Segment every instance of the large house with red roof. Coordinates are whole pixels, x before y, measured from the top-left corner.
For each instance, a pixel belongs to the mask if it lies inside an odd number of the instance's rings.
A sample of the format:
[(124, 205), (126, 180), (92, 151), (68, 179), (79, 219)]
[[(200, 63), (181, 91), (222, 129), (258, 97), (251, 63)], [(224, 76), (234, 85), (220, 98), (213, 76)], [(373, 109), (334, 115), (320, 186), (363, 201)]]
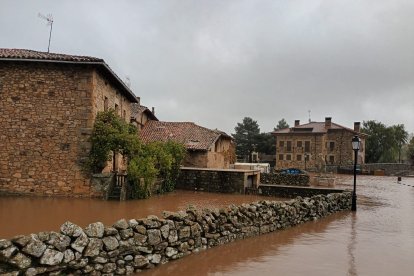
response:
[(210, 168), (217, 168), (226, 169), (230, 167), (230, 164), (234, 164), (235, 160), (235, 145), (232, 137), (221, 131), (217, 130), (213, 130), (197, 125), (192, 122), (165, 122), (154, 120), (148, 120), (140, 132), (140, 138), (145, 143), (160, 141), (166, 142), (170, 140), (183, 144), (187, 150), (187, 154), (182, 166), (187, 167)]
[[(89, 140), (97, 113), (109, 109), (114, 109), (117, 114), (126, 121), (130, 123), (132, 103), (138, 103), (136, 96), (101, 58), (50, 53), (19, 49), (0, 49), (0, 193), (51, 195), (97, 196), (102, 195), (102, 190), (97, 189), (91, 184), (90, 177), (83, 174), (82, 167), (88, 156), (90, 145)], [(112, 162), (108, 162), (107, 171), (122, 170), (124, 165), (123, 157), (115, 154)]]
[(352, 138), (357, 134), (361, 140), (361, 148), (358, 154), (358, 163), (361, 164), (365, 163), (365, 141), (366, 135), (360, 132), (360, 122), (355, 122), (353, 129), (348, 128), (332, 122), (331, 117), (326, 117), (324, 122), (311, 122), (301, 125), (299, 119), (295, 121), (294, 127), (277, 130), (272, 133), (276, 139), (276, 169), (281, 169), (293, 167), (303, 169), (312, 169), (321, 168), (326, 165), (348, 165), (353, 164), (354, 158), (354, 154), (351, 143)]

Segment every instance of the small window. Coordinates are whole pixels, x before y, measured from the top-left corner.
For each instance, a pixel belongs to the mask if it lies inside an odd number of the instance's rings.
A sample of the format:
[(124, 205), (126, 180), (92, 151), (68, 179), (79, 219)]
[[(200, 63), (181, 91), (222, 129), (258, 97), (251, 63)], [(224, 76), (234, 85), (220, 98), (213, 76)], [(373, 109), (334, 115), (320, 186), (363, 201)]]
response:
[(335, 146), (335, 142), (331, 141), (330, 143), (329, 141), (329, 150), (332, 151), (334, 150)]
[(283, 157), (285, 156), (283, 154), (279, 154), (279, 160), (282, 161), (285, 159)]
[(302, 141), (297, 141), (297, 146), (298, 148), (302, 148)]
[(289, 160), (287, 161), (291, 160), (291, 155), (289, 154), (286, 155), (286, 160)]
[(109, 103), (109, 101), (107, 97), (105, 97), (104, 100), (104, 111), (108, 111)]
[(310, 152), (310, 141), (305, 141), (305, 152)]
[(330, 155), (329, 158), (329, 162), (330, 164), (334, 164), (335, 162), (335, 156), (334, 155)]
[(279, 141), (279, 147), (284, 147), (284, 141)]
[(119, 114), (119, 108), (118, 104), (115, 104), (115, 112), (118, 116)]
[(297, 155), (297, 161), (302, 161), (302, 155)]
[(292, 142), (291, 141), (287, 141), (287, 151), (291, 151), (292, 149)]

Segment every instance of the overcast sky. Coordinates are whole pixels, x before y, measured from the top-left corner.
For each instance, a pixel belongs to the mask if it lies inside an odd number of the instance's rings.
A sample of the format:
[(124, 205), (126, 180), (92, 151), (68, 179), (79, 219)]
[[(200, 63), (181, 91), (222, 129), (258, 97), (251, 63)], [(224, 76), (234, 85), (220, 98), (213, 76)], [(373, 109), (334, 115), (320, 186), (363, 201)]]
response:
[(38, 17), (38, 13), (53, 14), (54, 20), (51, 47), (51, 52), (102, 57), (123, 80), (129, 77), (133, 92), (140, 97), (143, 104), (149, 107), (155, 106), (157, 118), (166, 121), (192, 121), (205, 127), (217, 128), (233, 134), (235, 125), (248, 115), (258, 122), (262, 132), (272, 131), (282, 117), (292, 126), (295, 118), (307, 123), (310, 109), (312, 121), (323, 121), (326, 116), (332, 117), (332, 121), (352, 128), (354, 121), (377, 120), (389, 125), (403, 123), (409, 132), (414, 132), (414, 0), (314, 0), (228, 1), (224, 0), (104, 1), (55, 1), (34, 1), (0, 0), (0, 48), (19, 48), (47, 51), (49, 29), (45, 21)]

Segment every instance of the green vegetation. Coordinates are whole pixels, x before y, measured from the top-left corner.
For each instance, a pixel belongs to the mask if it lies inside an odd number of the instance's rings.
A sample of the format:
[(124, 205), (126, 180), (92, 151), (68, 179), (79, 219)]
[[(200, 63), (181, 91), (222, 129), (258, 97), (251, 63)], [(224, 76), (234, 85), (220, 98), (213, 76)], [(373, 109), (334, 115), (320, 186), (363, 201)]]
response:
[(237, 123), (235, 130), (235, 134), (231, 134), (235, 140), (236, 148), (236, 154), (239, 159), (243, 159), (244, 161), (251, 162), (251, 152), (256, 151), (267, 154), (275, 154), (275, 140), (272, 134), (268, 133), (260, 133), (260, 127), (256, 121), (249, 117), (245, 117), (242, 123)]
[(408, 142), (407, 151), (407, 157), (410, 162), (414, 165), (414, 135), (410, 140), (409, 144)]
[(384, 124), (373, 120), (363, 121), (363, 127), (360, 131), (369, 135), (366, 139), (366, 163), (388, 163), (401, 162), (402, 150), (407, 142), (408, 140), (408, 134), (403, 124), (395, 125), (388, 127)]
[(98, 113), (91, 138), (91, 149), (88, 162), (88, 170), (95, 173), (101, 172), (111, 158), (113, 152), (120, 153), (128, 162), (128, 182), (132, 185), (135, 198), (147, 198), (151, 193), (152, 186), (156, 180), (161, 180), (160, 192), (168, 192), (174, 190), (175, 186), (175, 182), (178, 176), (180, 165), (185, 155), (185, 149), (183, 145), (171, 141), (164, 143), (159, 142), (147, 144), (140, 143), (136, 127), (124, 121), (111, 110)]
[(123, 121), (120, 117), (116, 115), (114, 111), (98, 112), (91, 138), (91, 149), (88, 162), (88, 169), (94, 173), (100, 173), (111, 158), (111, 153), (116, 152), (122, 154), (124, 157), (129, 158), (138, 154), (140, 150), (140, 142), (137, 133), (136, 127)]
[[(156, 142), (141, 146), (140, 154), (132, 158), (128, 167), (128, 180), (133, 183), (135, 198), (148, 198), (151, 194), (151, 186), (157, 178), (162, 180), (160, 189), (160, 193), (174, 191), (176, 181), (178, 177), (180, 164), (185, 155), (185, 149), (183, 145), (171, 141), (164, 143)], [(143, 183), (139, 182), (142, 177), (144, 179)]]
[(282, 119), (278, 121), (278, 124), (274, 130), (278, 130), (282, 129), (289, 128), (289, 125), (283, 117)]

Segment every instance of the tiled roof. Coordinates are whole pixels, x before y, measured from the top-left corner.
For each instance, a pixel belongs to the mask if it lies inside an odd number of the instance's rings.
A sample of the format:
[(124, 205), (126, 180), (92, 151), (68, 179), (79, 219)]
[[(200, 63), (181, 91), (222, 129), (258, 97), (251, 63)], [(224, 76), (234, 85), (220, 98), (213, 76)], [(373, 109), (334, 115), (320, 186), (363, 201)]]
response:
[(61, 54), (53, 53), (41, 52), (32, 50), (22, 49), (8, 49), (0, 48), (0, 58), (15, 59), (24, 59), (47, 60), (62, 61), (85, 62), (104, 62), (103, 59), (87, 56), (81, 56)]
[(357, 132), (352, 129), (348, 128), (332, 122), (330, 127), (328, 128), (325, 127), (325, 122), (309, 122), (311, 123), (304, 124), (297, 126), (289, 128), (286, 128), (278, 130), (271, 132), (274, 134), (292, 134), (296, 133), (300, 134), (313, 133), (313, 134), (320, 133), (326, 133), (330, 130), (339, 130), (343, 129), (352, 132), (356, 134), (364, 135), (363, 133)]
[(152, 121), (148, 121), (141, 131), (140, 133), (140, 137), (144, 143), (159, 141), (165, 142), (170, 140), (184, 144), (187, 149), (192, 150), (208, 150), (213, 143), (221, 136), (232, 139), (230, 136), (223, 132), (218, 130), (213, 130), (199, 126), (191, 122), (170, 122)]
[(138, 102), (134, 94), (116, 74), (104, 61), (103, 59), (87, 56), (80, 56), (63, 54), (42, 52), (32, 50), (22, 49), (10, 49), (0, 48), (0, 61), (15, 61), (46, 62), (65, 63), (92, 64), (98, 68), (107, 77), (112, 80), (117, 87), (119, 87), (126, 97), (132, 102)]

